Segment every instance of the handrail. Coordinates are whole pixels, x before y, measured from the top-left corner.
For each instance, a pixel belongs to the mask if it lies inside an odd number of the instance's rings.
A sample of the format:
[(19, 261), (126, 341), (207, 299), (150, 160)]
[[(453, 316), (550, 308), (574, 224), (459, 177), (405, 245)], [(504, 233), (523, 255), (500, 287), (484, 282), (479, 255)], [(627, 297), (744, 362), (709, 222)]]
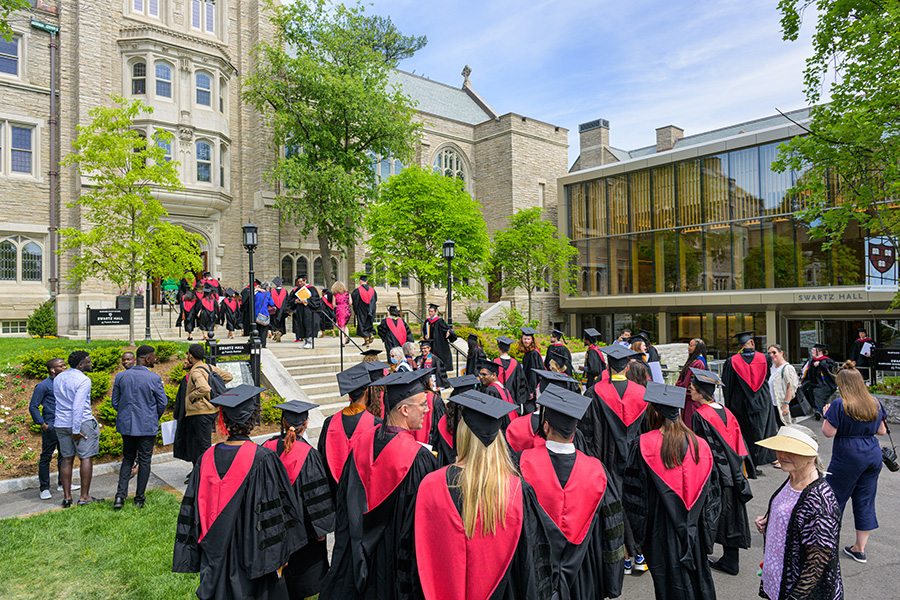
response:
[(413, 311), (409, 309), (403, 309), (407, 312), (411, 314), (422, 323), (424, 324), (425, 320)]

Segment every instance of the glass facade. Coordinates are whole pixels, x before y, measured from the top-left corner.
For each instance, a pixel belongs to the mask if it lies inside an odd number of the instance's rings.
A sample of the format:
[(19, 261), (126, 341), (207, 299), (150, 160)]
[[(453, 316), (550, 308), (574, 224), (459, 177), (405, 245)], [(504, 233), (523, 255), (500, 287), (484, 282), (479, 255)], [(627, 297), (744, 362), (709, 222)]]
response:
[[(568, 235), (579, 252), (578, 296), (764, 289), (835, 285), (863, 285), (865, 232), (853, 223), (846, 229), (842, 242), (826, 250), (821, 240), (810, 239), (808, 226), (792, 216), (803, 207), (802, 198), (793, 198), (786, 193), (796, 183), (799, 173), (774, 173), (770, 167), (778, 152), (776, 142), (565, 186), (569, 223)], [(828, 186), (833, 195), (837, 186)]]
[(700, 338), (706, 342), (709, 356), (714, 359), (724, 359), (735, 352), (737, 348), (733, 335), (739, 332), (752, 330), (756, 332), (755, 340), (759, 351), (764, 351), (767, 343), (766, 334), (766, 312), (755, 313), (672, 313), (668, 315), (670, 330), (670, 341), (677, 343), (688, 343), (691, 339)]

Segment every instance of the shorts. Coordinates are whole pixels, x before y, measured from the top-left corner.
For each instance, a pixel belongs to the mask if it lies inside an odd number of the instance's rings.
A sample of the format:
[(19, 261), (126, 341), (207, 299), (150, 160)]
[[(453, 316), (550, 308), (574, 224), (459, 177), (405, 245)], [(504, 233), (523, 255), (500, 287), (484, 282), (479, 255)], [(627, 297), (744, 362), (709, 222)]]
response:
[(99, 454), (99, 428), (98, 423), (93, 419), (82, 421), (80, 432), (84, 437), (80, 438), (77, 444), (73, 441), (71, 428), (58, 427), (56, 430), (60, 455), (65, 458), (76, 456), (81, 459), (90, 458)]

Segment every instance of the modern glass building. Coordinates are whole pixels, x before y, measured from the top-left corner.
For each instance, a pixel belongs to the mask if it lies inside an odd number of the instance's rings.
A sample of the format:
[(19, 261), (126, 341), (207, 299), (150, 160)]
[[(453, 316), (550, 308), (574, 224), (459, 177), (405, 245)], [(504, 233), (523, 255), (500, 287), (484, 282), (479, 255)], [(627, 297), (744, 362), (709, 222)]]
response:
[[(771, 168), (780, 143), (803, 132), (798, 124), (809, 118), (806, 110), (783, 116), (771, 117), (689, 137), (673, 126), (657, 129), (657, 145), (628, 152), (608, 146), (608, 123), (600, 120), (580, 126), (582, 153), (570, 174), (558, 180), (560, 199), (560, 228), (579, 249), (577, 294), (562, 297), (561, 309), (569, 314), (572, 330), (595, 325), (609, 341), (624, 327), (642, 327), (655, 333), (659, 342), (684, 341), (701, 336), (722, 357), (735, 350), (729, 336), (741, 330), (756, 329), (758, 345), (777, 342), (787, 347), (792, 361), (801, 361), (814, 341), (828, 342), (832, 356), (844, 357), (859, 325), (882, 330), (882, 337), (893, 337), (894, 320), (883, 326), (893, 293), (866, 291), (867, 233), (854, 224), (847, 228), (841, 243), (825, 249), (822, 240), (811, 238), (808, 225), (794, 216), (804, 205), (804, 198), (787, 194), (801, 173), (776, 173)], [(840, 193), (833, 180), (827, 187), (831, 195)]]

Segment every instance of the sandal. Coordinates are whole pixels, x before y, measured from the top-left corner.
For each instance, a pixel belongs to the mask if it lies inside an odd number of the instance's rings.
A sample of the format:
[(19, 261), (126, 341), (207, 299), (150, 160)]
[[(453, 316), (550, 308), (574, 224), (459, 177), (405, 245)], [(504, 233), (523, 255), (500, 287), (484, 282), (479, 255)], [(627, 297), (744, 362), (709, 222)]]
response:
[(91, 499), (86, 501), (80, 500), (77, 503), (78, 506), (83, 506), (104, 501), (103, 499), (92, 497), (89, 498)]

